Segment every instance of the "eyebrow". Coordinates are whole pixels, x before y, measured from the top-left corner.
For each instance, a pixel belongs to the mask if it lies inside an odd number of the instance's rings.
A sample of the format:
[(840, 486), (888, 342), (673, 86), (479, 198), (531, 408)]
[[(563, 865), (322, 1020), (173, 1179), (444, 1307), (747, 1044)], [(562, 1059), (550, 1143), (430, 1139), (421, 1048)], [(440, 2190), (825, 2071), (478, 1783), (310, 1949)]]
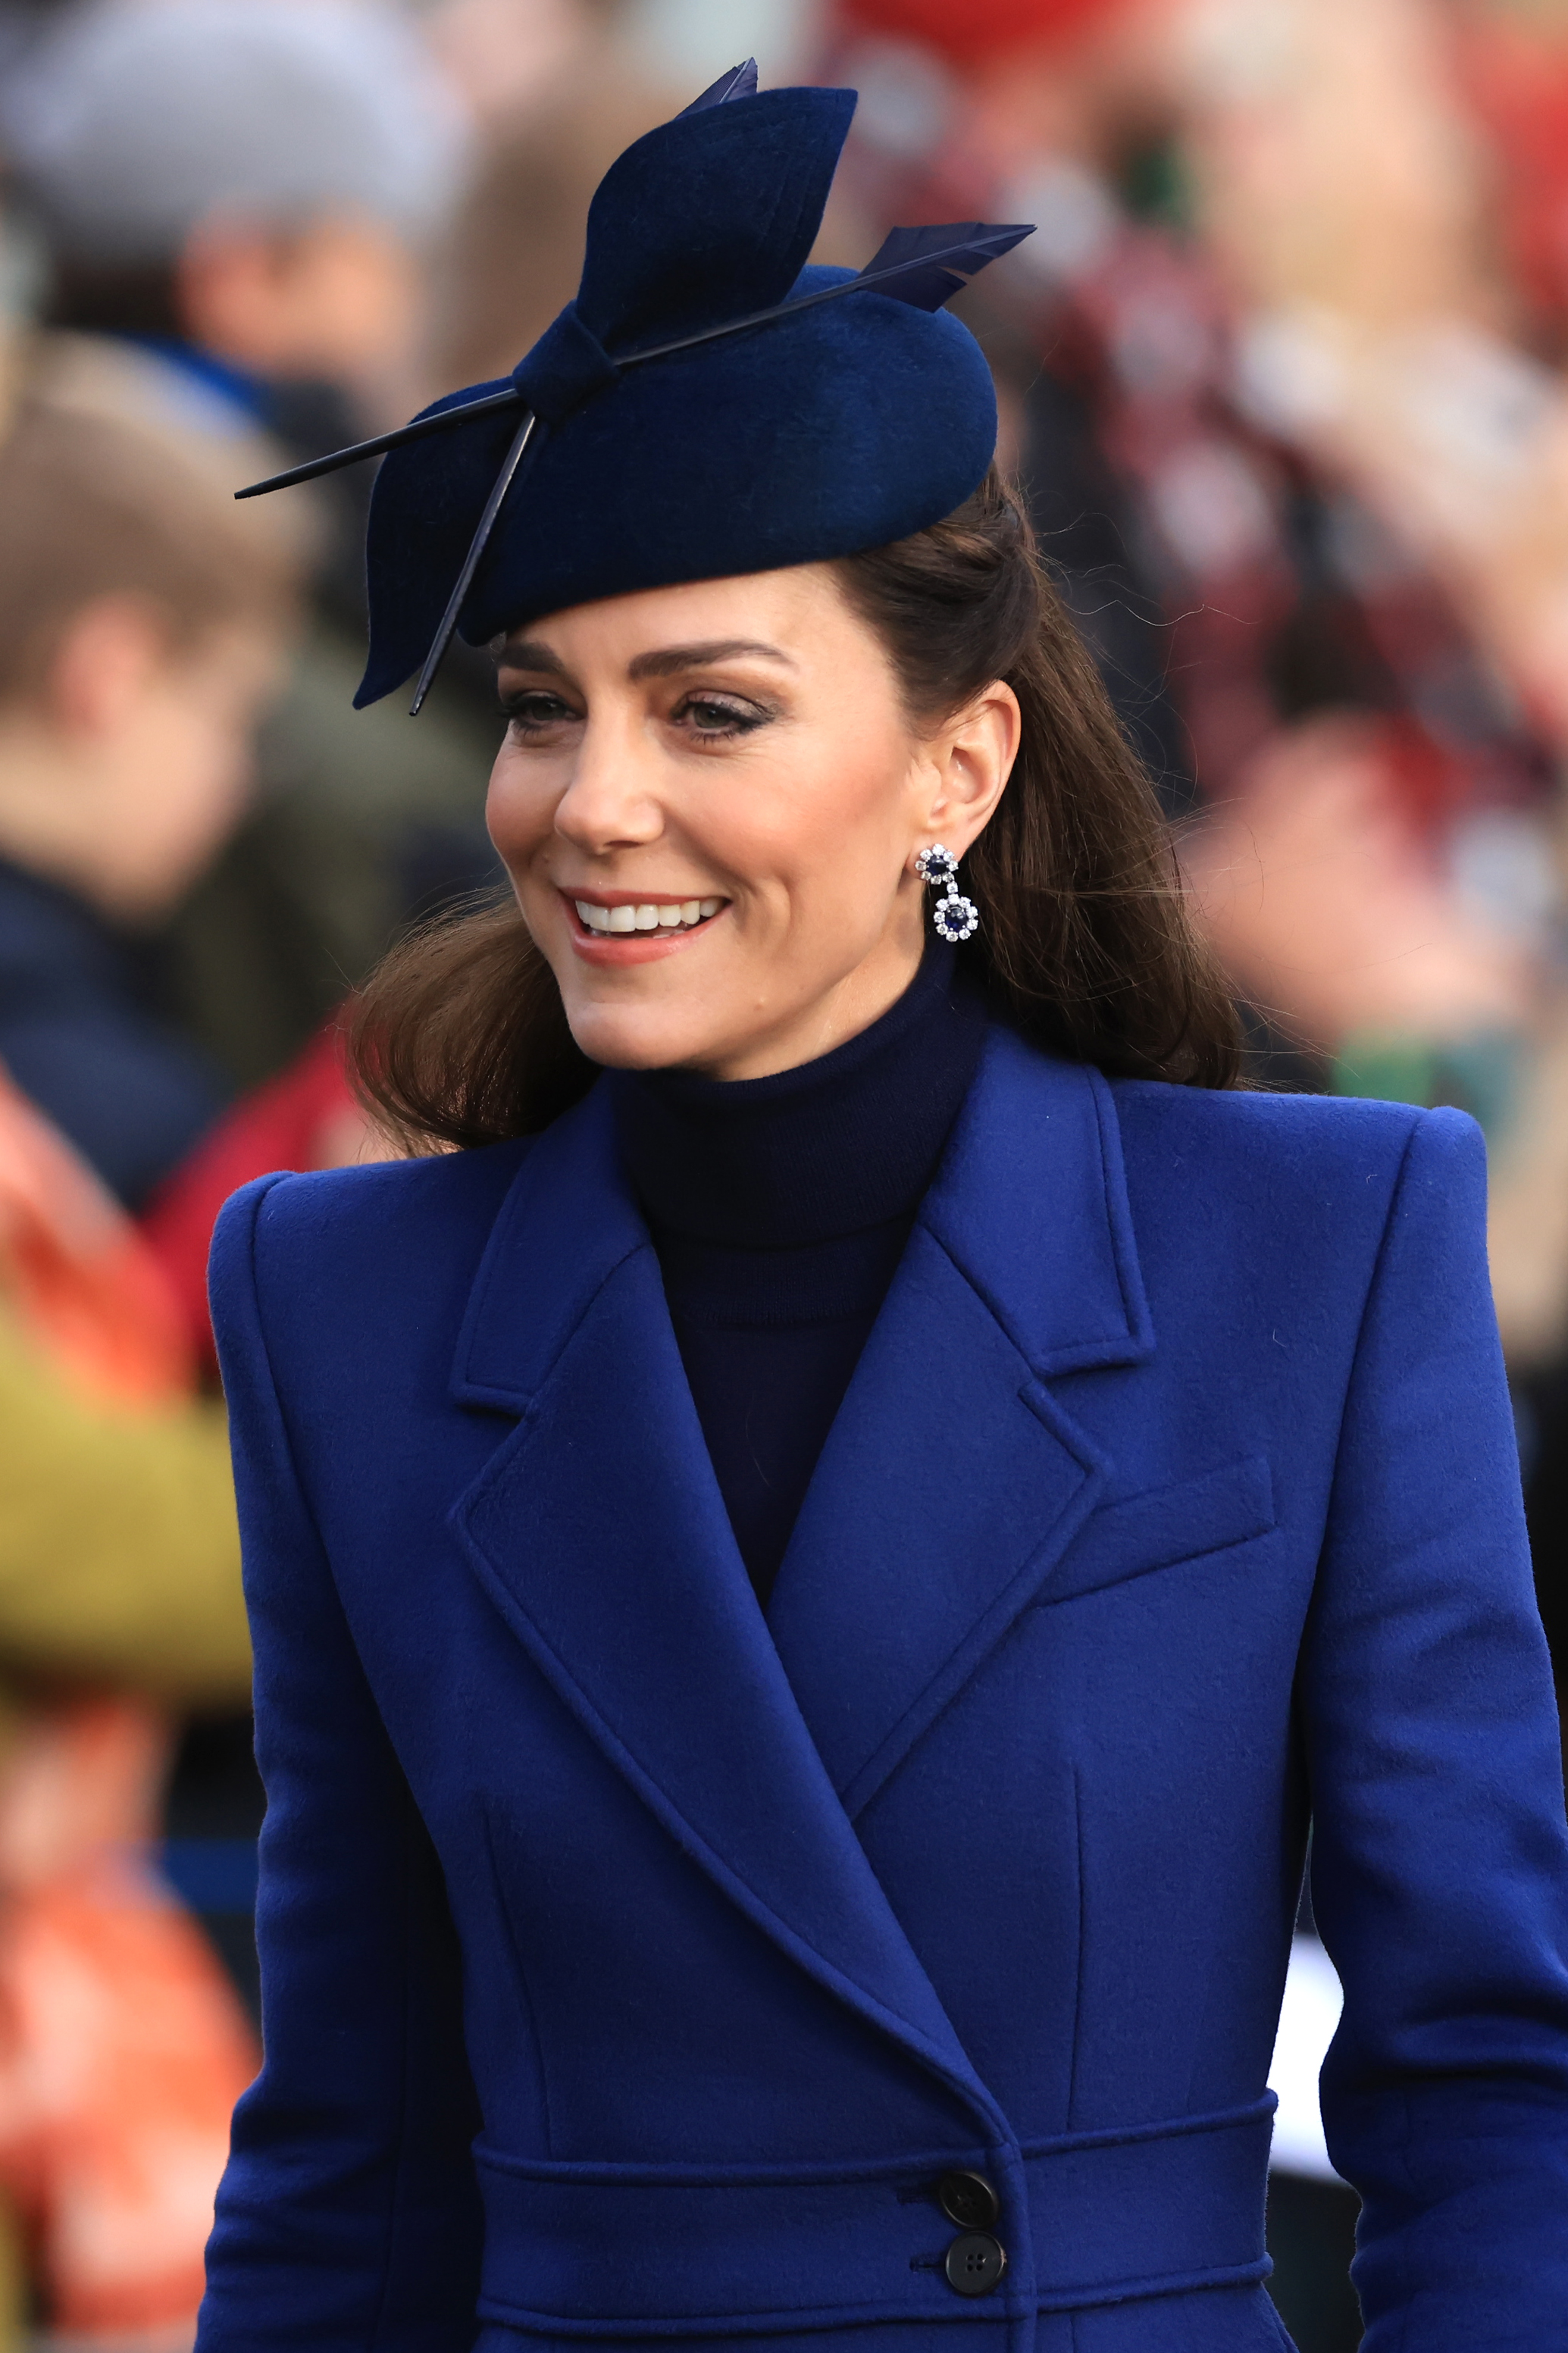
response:
[[(774, 661), (787, 667), (795, 667), (791, 658), (780, 649), (761, 641), (731, 639), (705, 641), (658, 649), (635, 657), (627, 668), (627, 677), (634, 681), (655, 677), (668, 677), (728, 659), (749, 657)], [(566, 666), (543, 641), (528, 639), (503, 642), (494, 655), (498, 669), (521, 670), (558, 677), (567, 676)]]
[(780, 649), (758, 640), (729, 639), (679, 645), (656, 649), (637, 657), (628, 664), (627, 677), (634, 681), (655, 677), (666, 677), (725, 659), (744, 657), (759, 658), (794, 668), (792, 659)]
[(563, 677), (566, 673), (564, 665), (547, 645), (538, 640), (506, 640), (493, 649), (493, 658), (498, 669), (518, 670)]

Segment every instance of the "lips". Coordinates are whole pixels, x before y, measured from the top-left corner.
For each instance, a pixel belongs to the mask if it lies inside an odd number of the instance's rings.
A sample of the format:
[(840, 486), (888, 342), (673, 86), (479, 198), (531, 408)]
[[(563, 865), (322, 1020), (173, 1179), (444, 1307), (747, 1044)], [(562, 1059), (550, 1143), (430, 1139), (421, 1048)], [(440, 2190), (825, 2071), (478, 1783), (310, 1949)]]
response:
[(571, 902), (584, 929), (606, 936), (639, 933), (691, 931), (712, 918), (726, 902), (720, 897), (710, 897), (679, 902), (629, 902), (608, 906), (580, 898)]

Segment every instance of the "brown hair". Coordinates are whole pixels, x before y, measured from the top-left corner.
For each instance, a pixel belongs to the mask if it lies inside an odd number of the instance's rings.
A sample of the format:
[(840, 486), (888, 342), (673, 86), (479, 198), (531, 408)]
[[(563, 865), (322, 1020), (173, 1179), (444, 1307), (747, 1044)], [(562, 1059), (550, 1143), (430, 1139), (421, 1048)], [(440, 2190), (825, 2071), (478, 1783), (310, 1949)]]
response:
[[(1041, 570), (1020, 499), (994, 469), (974, 494), (945, 521), (891, 546), (842, 560), (834, 566), (851, 604), (889, 648), (912, 722), (925, 725), (957, 711), (997, 678), (1014, 687), (1024, 718), (1019, 753), (1000, 806), (966, 858), (967, 887), (981, 907), (981, 930), (959, 953), (984, 979), (996, 1013), (1035, 1044), (1116, 1074), (1225, 1088), (1238, 1083), (1241, 1050), (1234, 1006), (1186, 912), (1171, 840), (1151, 783), (1125, 738), (1063, 603)], [(353, 1055), (367, 1102), (409, 1144), (474, 1145), (536, 1131), (586, 1091), (597, 1070), (574, 1043), (551, 970), (510, 902), (435, 923), (395, 949), (368, 984), (354, 1021)]]
[(229, 500), (173, 438), (136, 422), (26, 396), (0, 449), (0, 701), (28, 694), (40, 686), (55, 647), (75, 614), (100, 596), (123, 596), (142, 599), (160, 614), (173, 650), (186, 650), (217, 627), (238, 622), (275, 625), (289, 617), (298, 568), (255, 533), (229, 522)]

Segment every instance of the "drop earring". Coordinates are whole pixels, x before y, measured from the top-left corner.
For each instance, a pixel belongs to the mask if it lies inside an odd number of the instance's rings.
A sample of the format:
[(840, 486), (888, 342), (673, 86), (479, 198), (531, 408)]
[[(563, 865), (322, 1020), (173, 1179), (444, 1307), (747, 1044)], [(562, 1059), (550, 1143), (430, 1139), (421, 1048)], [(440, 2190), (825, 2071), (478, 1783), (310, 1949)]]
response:
[(958, 860), (940, 843), (920, 851), (914, 861), (915, 871), (923, 881), (941, 893), (931, 908), (932, 923), (939, 936), (953, 945), (966, 941), (979, 926), (979, 911), (973, 900), (957, 892)]

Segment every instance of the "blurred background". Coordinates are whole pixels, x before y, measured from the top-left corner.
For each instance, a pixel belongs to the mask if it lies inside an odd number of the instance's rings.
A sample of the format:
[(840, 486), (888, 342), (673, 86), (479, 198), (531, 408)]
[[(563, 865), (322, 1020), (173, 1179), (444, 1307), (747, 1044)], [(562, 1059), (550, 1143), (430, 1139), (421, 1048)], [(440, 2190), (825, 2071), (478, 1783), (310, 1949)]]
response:
[[(1568, 0), (0, 0), (0, 2353), (29, 2341), (154, 2353), (188, 2344), (229, 2105), (257, 2063), (252, 1909), (258, 1820), (234, 1518), (202, 1276), (217, 1206), (250, 1175), (376, 1154), (342, 1076), (339, 1010), (400, 928), (495, 882), (481, 805), (500, 728), (487, 662), (457, 648), (422, 719), (349, 707), (363, 655), (364, 469), (286, 500), (235, 507), (234, 486), (396, 422), (435, 395), (510, 369), (575, 290), (588, 195), (620, 148), (750, 51), (764, 79), (848, 81), (862, 98), (818, 258), (859, 265), (892, 224), (978, 217), (1040, 225), (960, 301), (997, 375), (1005, 459), (1026, 488), (1043, 545), (1174, 824), (1194, 904), (1234, 978), (1258, 1084), (1463, 1105), (1491, 1149), (1493, 1277), (1514, 1392), (1541, 1605), (1563, 1678), (1568, 1661)], [(1274, 2079), (1281, 2102), (1269, 2217), (1277, 2299), (1304, 2353), (1354, 2348), (1353, 2195), (1335, 2177), (1317, 2118), (1316, 2073), (1340, 2001), (1304, 1896)]]

